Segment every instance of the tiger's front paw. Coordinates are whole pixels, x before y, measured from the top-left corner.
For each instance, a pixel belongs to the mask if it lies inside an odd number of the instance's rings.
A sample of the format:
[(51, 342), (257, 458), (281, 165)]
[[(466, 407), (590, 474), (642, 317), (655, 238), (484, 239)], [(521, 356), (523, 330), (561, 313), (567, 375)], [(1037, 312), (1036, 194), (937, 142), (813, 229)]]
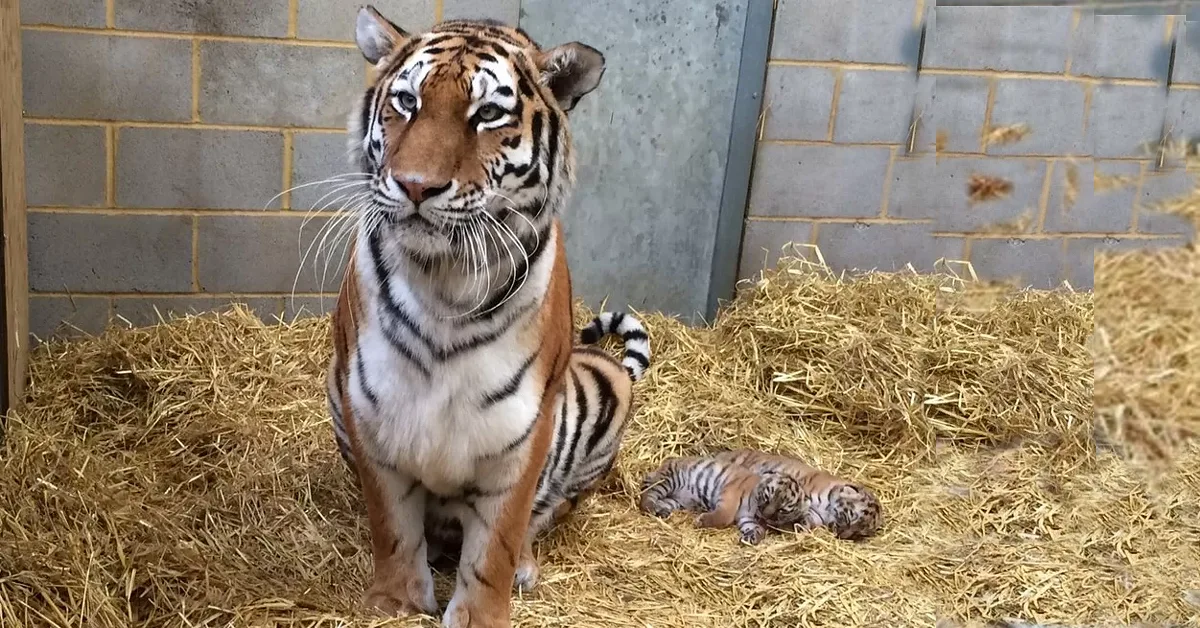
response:
[(527, 592), (532, 591), (537, 584), (540, 573), (540, 568), (535, 558), (531, 556), (523, 556), (520, 561), (515, 572), (514, 585), (514, 590), (521, 592)]
[(742, 542), (751, 545), (757, 545), (766, 537), (766, 531), (764, 527), (756, 525), (741, 526), (740, 533)]
[(363, 603), (365, 607), (390, 617), (404, 617), (417, 614), (435, 616), (438, 611), (438, 607), (433, 586), (432, 575), (426, 566), (424, 572), (418, 569), (413, 574), (400, 570), (377, 573), (374, 582), (365, 594)]
[(495, 613), (475, 612), (470, 611), (465, 603), (461, 603), (456, 599), (451, 601), (442, 620), (442, 628), (512, 628), (510, 619), (506, 616), (502, 617)]
[(415, 604), (404, 595), (397, 595), (392, 592), (372, 589), (365, 595), (363, 604), (367, 609), (387, 617), (397, 617), (401, 618), (421, 614), (433, 616), (437, 613), (436, 604), (428, 607), (423, 604)]

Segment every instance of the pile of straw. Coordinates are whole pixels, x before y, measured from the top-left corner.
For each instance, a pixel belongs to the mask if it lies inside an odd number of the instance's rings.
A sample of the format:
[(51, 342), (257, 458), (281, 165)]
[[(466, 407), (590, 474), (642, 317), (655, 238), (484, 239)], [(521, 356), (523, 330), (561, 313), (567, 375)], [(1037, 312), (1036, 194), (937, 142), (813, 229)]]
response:
[[(1013, 618), (1041, 622), (1179, 622), (1196, 615), (1200, 582), (1196, 464), (1147, 485), (1132, 466), (1092, 444), (1092, 297), (1081, 293), (986, 293), (946, 275), (880, 274), (842, 281), (813, 263), (794, 259), (747, 290), (710, 329), (694, 329), (660, 315), (644, 316), (655, 348), (655, 365), (637, 389), (639, 402), (616, 472), (571, 520), (536, 546), (544, 567), (539, 588), (514, 602), (515, 625), (527, 628), (882, 626), (923, 626)], [(10, 419), (0, 478), (0, 626), (378, 626), (355, 609), (370, 570), (363, 507), (335, 448), (325, 411), (322, 377), (329, 348), (325, 318), (266, 326), (242, 309), (41, 348), (32, 363), (31, 403)], [(635, 504), (640, 477), (666, 457), (743, 446), (788, 452), (874, 487), (887, 517), (882, 534), (861, 544), (836, 540), (826, 533), (772, 535), (757, 548), (737, 544), (735, 530), (696, 530), (686, 514), (661, 521), (638, 514)], [(437, 621), (420, 617), (391, 625), (433, 627)], [(447, 601), (451, 579), (438, 576), (440, 599)]]
[(1156, 472), (1179, 464), (1200, 432), (1200, 297), (1200, 253), (1192, 246), (1182, 248), (1095, 254), (1097, 310), (1096, 332), (1092, 342), (1097, 380), (1095, 402), (1101, 440), (1119, 449), (1124, 456)]
[[(1124, 456), (1156, 474), (1179, 465), (1195, 467), (1200, 460), (1187, 455), (1200, 432), (1200, 297), (1200, 253), (1193, 244), (1184, 247), (1151, 250), (1099, 251), (1095, 253), (1095, 293), (1098, 301), (1095, 336), (1091, 342), (1096, 366), (1096, 409), (1100, 438), (1120, 450)], [(1195, 225), (1200, 225), (1200, 188), (1190, 195), (1164, 202), (1153, 209), (1185, 218)], [(1189, 167), (1200, 171), (1200, 162), (1192, 160)]]

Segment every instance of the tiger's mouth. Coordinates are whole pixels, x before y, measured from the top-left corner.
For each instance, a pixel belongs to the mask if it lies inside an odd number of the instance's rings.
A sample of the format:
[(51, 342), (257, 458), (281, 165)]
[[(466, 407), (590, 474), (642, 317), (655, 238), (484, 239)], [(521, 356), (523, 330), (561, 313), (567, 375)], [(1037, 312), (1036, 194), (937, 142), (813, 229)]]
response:
[(422, 231), (431, 234), (445, 235), (449, 232), (450, 228), (437, 220), (419, 212), (410, 212), (406, 213), (399, 211), (389, 211), (385, 218), (392, 226), (401, 226)]

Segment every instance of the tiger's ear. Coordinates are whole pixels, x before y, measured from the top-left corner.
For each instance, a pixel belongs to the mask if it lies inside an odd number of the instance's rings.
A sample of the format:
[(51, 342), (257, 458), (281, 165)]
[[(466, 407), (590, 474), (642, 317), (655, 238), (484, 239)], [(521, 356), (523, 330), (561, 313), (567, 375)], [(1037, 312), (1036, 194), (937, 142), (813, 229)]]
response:
[(371, 64), (376, 64), (397, 48), (400, 43), (409, 38), (409, 34), (398, 26), (384, 17), (371, 5), (367, 5), (360, 8), (356, 20), (356, 43), (364, 56)]
[(536, 63), (541, 74), (541, 81), (549, 87), (560, 107), (565, 111), (570, 111), (582, 97), (597, 87), (605, 70), (605, 57), (597, 50), (582, 43), (572, 42), (538, 53)]

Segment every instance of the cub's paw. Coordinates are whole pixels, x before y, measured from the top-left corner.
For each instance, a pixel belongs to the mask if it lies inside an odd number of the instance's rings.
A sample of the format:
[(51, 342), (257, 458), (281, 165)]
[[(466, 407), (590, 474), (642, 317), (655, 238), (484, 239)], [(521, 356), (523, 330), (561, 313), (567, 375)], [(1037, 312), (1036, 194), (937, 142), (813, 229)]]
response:
[(642, 503), (642, 510), (658, 518), (667, 518), (677, 509), (677, 505), (673, 502), (666, 500), (660, 501), (647, 501)]
[(766, 530), (761, 526), (744, 526), (740, 529), (741, 541), (749, 545), (757, 545), (766, 537)]

